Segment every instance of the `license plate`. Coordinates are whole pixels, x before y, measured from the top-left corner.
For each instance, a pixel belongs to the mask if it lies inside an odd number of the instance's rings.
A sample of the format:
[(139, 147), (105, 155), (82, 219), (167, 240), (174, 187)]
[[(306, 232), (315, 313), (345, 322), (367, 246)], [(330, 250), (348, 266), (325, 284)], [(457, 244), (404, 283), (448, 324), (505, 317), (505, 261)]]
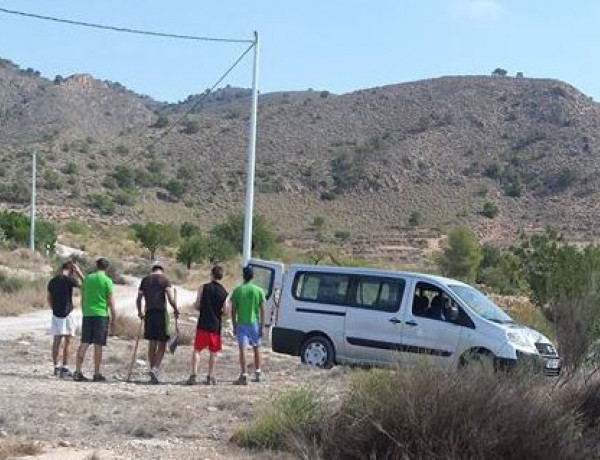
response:
[(558, 369), (560, 366), (560, 360), (552, 359), (546, 361), (546, 368), (551, 369)]

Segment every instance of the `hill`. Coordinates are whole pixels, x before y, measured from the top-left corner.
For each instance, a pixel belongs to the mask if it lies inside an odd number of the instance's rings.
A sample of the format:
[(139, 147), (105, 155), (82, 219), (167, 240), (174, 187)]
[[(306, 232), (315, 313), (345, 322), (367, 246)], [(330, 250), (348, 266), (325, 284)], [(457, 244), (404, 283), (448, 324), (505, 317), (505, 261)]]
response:
[[(501, 77), (466, 76), (441, 78), (368, 89), (341, 95), (317, 91), (266, 94), (260, 96), (257, 179), (257, 207), (284, 236), (307, 246), (315, 239), (313, 217), (323, 215), (329, 233), (338, 232), (354, 251), (393, 251), (411, 245), (423, 245), (439, 231), (457, 223), (467, 223), (489, 240), (513, 241), (518, 233), (551, 226), (583, 239), (593, 239), (595, 222), (600, 216), (599, 200), (600, 106), (572, 86), (556, 80)], [(228, 87), (211, 94), (168, 135), (162, 137), (167, 128), (198, 101), (198, 94), (178, 104), (165, 104), (85, 74), (51, 81), (4, 60), (0, 64), (0, 146), (2, 150), (0, 198), (10, 206), (26, 205), (28, 193), (23, 177), (29, 177), (29, 154), (34, 148), (40, 154), (41, 211), (57, 219), (71, 216), (122, 222), (151, 219), (180, 221), (194, 219), (205, 227), (242, 207), (249, 104), (249, 90)], [(497, 216), (490, 218), (481, 214), (487, 201), (487, 212), (497, 206)]]

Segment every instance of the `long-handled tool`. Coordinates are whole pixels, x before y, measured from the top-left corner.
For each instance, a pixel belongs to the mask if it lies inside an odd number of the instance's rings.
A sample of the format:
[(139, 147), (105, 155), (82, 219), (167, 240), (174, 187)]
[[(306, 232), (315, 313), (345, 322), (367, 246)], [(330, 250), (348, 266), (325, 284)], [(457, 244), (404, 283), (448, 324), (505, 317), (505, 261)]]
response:
[[(175, 320), (175, 330), (174, 335), (172, 339), (169, 344), (169, 350), (171, 354), (174, 354), (180, 342), (180, 333), (178, 325), (178, 319), (176, 315)], [(174, 302), (176, 306), (177, 304), (177, 289), (174, 289)]]
[(126, 380), (129, 383), (133, 372), (133, 368), (136, 358), (139, 343), (141, 336), (143, 324), (143, 320), (141, 319), (140, 318), (140, 323), (136, 340), (128, 372)]

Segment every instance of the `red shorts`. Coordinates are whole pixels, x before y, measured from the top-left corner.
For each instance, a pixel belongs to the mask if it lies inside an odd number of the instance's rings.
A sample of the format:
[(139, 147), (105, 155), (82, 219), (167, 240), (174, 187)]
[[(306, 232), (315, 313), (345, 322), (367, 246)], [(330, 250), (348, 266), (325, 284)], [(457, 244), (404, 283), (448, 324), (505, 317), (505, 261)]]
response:
[(197, 330), (194, 347), (195, 351), (200, 351), (208, 347), (209, 351), (213, 354), (222, 350), (221, 336), (219, 333), (215, 333), (202, 330)]

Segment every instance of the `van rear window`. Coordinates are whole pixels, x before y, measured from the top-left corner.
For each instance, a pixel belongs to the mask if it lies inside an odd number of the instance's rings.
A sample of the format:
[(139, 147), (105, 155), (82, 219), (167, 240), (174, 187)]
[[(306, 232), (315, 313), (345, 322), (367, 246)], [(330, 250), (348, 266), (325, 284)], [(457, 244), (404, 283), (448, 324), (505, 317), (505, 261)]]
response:
[(298, 300), (308, 301), (327, 304), (346, 304), (348, 290), (350, 283), (350, 276), (338, 274), (307, 272), (302, 272), (297, 274), (294, 283), (294, 297)]

